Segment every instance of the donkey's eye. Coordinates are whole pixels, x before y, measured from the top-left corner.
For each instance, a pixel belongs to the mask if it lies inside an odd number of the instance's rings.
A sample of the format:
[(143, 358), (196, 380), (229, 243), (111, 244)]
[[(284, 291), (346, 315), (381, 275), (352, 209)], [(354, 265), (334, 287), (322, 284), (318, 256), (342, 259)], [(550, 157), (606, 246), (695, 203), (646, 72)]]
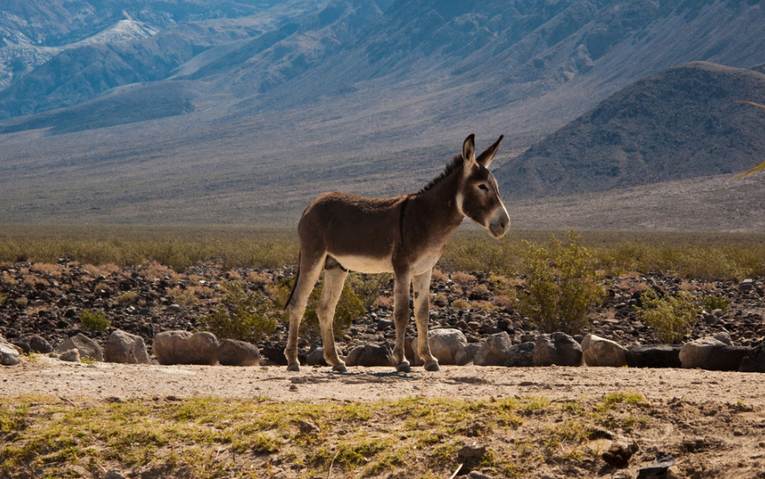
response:
[(489, 190), (488, 186), (486, 184), (482, 183), (478, 185), (478, 187), (479, 189), (485, 192), (488, 192)]

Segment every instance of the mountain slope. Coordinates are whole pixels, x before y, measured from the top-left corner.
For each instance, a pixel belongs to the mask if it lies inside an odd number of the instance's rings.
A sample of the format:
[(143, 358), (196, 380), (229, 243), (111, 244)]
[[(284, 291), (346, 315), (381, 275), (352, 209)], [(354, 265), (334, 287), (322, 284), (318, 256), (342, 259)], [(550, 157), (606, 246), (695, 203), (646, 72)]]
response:
[(761, 162), (765, 153), (765, 114), (742, 101), (765, 102), (765, 74), (746, 69), (737, 69), (704, 62), (698, 62), (674, 68), (628, 86), (601, 103), (593, 110), (531, 147), (520, 157), (503, 167), (498, 174), (508, 191), (515, 197), (553, 195), (603, 190), (662, 181), (744, 171)]
[[(477, 132), (479, 140), (505, 133), (504, 154), (517, 155), (630, 83), (690, 60), (707, 60), (740, 68), (765, 64), (765, 7), (747, 0), (718, 0), (673, 2), (653, 0), (426, 0), (415, 2), (400, 0), (292, 0), (272, 2), (189, 0), (153, 1), (15, 0), (9, 3), (56, 13), (38, 17), (33, 28), (17, 24), (33, 48), (64, 48), (52, 58), (24, 66), (0, 95), (0, 175), (0, 221), (64, 221), (82, 219), (116, 222), (293, 222), (310, 197), (324, 190), (341, 189), (372, 195), (384, 195), (416, 190), (439, 171), (469, 131)], [(117, 44), (112, 36), (97, 36), (121, 21), (141, 22), (151, 35)], [(66, 18), (45, 36), (45, 22), (56, 23), (62, 4), (79, 6), (71, 11), (89, 20)], [(0, 61), (9, 44), (0, 42)]]

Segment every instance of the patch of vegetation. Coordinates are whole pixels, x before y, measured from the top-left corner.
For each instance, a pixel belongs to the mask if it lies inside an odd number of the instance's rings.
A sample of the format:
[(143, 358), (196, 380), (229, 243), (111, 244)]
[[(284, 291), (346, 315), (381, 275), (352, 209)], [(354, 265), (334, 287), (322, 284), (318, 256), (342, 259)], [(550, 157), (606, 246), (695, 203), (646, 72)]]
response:
[[(527, 477), (546, 463), (581, 468), (594, 475), (599, 464), (585, 459), (589, 432), (603, 421), (602, 404), (609, 404), (612, 428), (621, 428), (620, 418), (646, 406), (643, 398), (629, 392), (608, 394), (600, 401), (553, 402), (543, 397), (470, 400), (439, 398), (410, 398), (393, 401), (343, 403), (331, 402), (275, 402), (263, 399), (243, 400), (198, 398), (176, 401), (87, 402), (80, 405), (54, 398), (0, 398), (0, 437), (14, 437), (0, 444), (0, 477), (24, 477), (32, 469), (38, 477), (80, 477), (82, 472), (116, 468), (134, 476), (215, 478), (220, 477), (247, 477), (251, 470), (268, 477), (280, 474), (271, 468), (276, 464), (290, 463), (296, 476), (305, 477), (335, 477), (367, 477), (381, 474), (412, 477), (448, 477), (458, 465), (457, 450), (478, 438), (488, 451), (479, 465), (503, 477)], [(299, 426), (308, 421), (312, 426), (310, 431)], [(529, 416), (518, 415), (524, 411), (535, 411)]]
[(0, 306), (4, 305), (7, 300), (8, 296), (6, 294), (2, 293), (0, 293)]
[(79, 320), (83, 330), (91, 332), (105, 332), (111, 326), (111, 322), (103, 311), (97, 310), (84, 309), (80, 313)]
[(569, 333), (579, 333), (589, 322), (589, 312), (602, 300), (603, 294), (592, 253), (589, 249), (581, 245), (575, 235), (570, 234), (566, 243), (554, 239), (548, 247), (526, 243), (527, 250), (525, 272), (527, 289), (520, 295), (520, 306), (523, 313), (531, 318), (542, 331), (549, 332), (561, 331)]
[(730, 300), (722, 296), (714, 295), (708, 295), (703, 297), (702, 302), (702, 306), (705, 311), (711, 312), (719, 309), (724, 312), (728, 310), (730, 306)]
[(279, 316), (278, 308), (269, 297), (260, 292), (247, 291), (241, 282), (237, 282), (223, 283), (224, 296), (219, 306), (201, 321), (205, 328), (221, 339), (233, 339), (254, 342), (270, 334), (275, 330)]
[(682, 291), (675, 295), (666, 295), (662, 298), (654, 289), (650, 289), (641, 294), (641, 305), (636, 309), (641, 320), (654, 330), (659, 340), (669, 343), (676, 343), (680, 341), (691, 332), (700, 311), (693, 298), (689, 293)]
[[(335, 310), (333, 330), (336, 338), (341, 338), (349, 329), (353, 321), (364, 315), (376, 300), (376, 296), (372, 297), (372, 286), (367, 290), (363, 300), (355, 291), (350, 280), (346, 280)], [(309, 299), (301, 326), (301, 333), (311, 339), (320, 339), (320, 329), (317, 311), (324, 281), (320, 281), (314, 288)], [(272, 289), (272, 294), (275, 298), (276, 303), (283, 306), (287, 302), (295, 277)]]
[(139, 297), (139, 293), (136, 291), (126, 291), (116, 296), (116, 302), (120, 304), (131, 304), (135, 302)]

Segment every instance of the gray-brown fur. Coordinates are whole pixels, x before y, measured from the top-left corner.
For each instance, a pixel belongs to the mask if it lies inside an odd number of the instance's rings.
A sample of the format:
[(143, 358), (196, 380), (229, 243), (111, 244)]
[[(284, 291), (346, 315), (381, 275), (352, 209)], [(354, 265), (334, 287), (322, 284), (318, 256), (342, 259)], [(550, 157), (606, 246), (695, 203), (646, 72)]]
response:
[(488, 169), (501, 141), (502, 136), (476, 159), (473, 134), (464, 140), (462, 154), (454, 159), (442, 174), (417, 193), (384, 199), (375, 199), (341, 193), (328, 193), (318, 196), (304, 211), (298, 226), (301, 248), (296, 283), (287, 305), (289, 313), (289, 335), (285, 352), (290, 370), (298, 370), (297, 348), (298, 330), (310, 294), (323, 269), (325, 280), (317, 313), (320, 323), (325, 359), (335, 370), (345, 371), (345, 364), (336, 352), (333, 329), (334, 311), (349, 270), (369, 273), (390, 272), (394, 273), (394, 316), (396, 331), (396, 342), (393, 352), (393, 360), (398, 370), (409, 370), (409, 364), (404, 355), (404, 336), (409, 316), (409, 294), (411, 285), (414, 292), (414, 309), (417, 328), (417, 351), (427, 370), (438, 370), (438, 361), (432, 356), (427, 342), (430, 277), (448, 239), (466, 216), (480, 224), (498, 238), (509, 230), (509, 218), (499, 195), (496, 181)]

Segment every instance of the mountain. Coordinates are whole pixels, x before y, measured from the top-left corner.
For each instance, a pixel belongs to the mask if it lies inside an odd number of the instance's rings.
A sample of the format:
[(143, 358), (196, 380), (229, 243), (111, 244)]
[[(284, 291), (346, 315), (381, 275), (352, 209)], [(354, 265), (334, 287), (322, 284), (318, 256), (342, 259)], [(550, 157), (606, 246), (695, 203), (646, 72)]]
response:
[(707, 61), (742, 69), (765, 64), (765, 7), (749, 0), (668, 1), (662, 0), (288, 0), (280, 1), (142, 0), (10, 0), (0, 5), (0, 134), (0, 221), (89, 221), (164, 223), (213, 222), (292, 223), (312, 195), (333, 188), (380, 196), (414, 190), (438, 173), (469, 131), (478, 133), (479, 142), (505, 133), (505, 154), (516, 156), (635, 81), (691, 61)]
[(503, 180), (506, 190), (516, 197), (535, 197), (595, 191), (687, 178), (742, 172), (760, 163), (765, 155), (765, 114), (747, 103), (765, 104), (765, 74), (753, 70), (732, 68), (705, 62), (696, 62), (674, 68), (631, 84), (603, 101), (595, 108), (531, 147), (520, 157), (505, 165), (497, 174)]

